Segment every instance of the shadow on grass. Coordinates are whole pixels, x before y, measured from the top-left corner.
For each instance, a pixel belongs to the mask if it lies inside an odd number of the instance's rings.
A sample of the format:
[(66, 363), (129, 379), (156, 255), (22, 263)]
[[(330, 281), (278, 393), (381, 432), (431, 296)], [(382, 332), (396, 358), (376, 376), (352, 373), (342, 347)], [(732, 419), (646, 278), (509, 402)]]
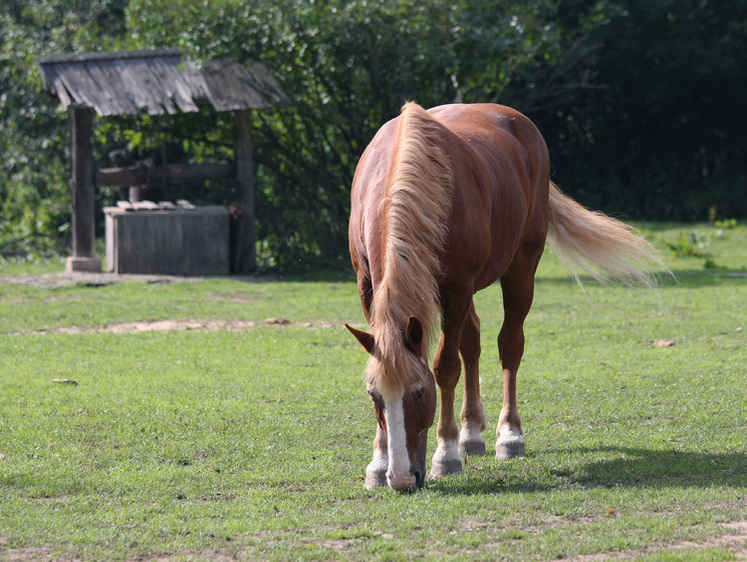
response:
[(429, 488), (440, 493), (453, 495), (544, 492), (572, 487), (590, 488), (607, 487), (655, 488), (670, 487), (678, 488), (747, 487), (747, 452), (711, 453), (686, 452), (675, 450), (654, 450), (639, 448), (602, 446), (604, 447), (555, 450), (545, 450), (542, 454), (561, 454), (565, 456), (587, 458), (591, 455), (604, 456), (602, 460), (580, 461), (576, 464), (563, 463), (558, 467), (538, 467), (530, 471), (507, 471), (501, 469), (501, 462), (532, 462), (531, 458), (527, 461), (495, 461), (495, 470), (490, 472), (466, 470), (460, 477), (429, 481)]
[(624, 447), (601, 447), (587, 451), (591, 453), (614, 453), (618, 458), (602, 460), (585, 464), (572, 477), (573, 481), (588, 486), (647, 486), (701, 487), (724, 486), (743, 487), (747, 485), (747, 453), (741, 452), (719, 453), (697, 452), (689, 452), (674, 450), (654, 450)]

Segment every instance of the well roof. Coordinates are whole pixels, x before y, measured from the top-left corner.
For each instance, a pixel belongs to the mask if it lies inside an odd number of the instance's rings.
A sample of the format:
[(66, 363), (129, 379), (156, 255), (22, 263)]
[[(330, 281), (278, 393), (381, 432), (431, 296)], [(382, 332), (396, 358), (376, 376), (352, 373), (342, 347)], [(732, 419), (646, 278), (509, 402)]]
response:
[(198, 67), (193, 61), (184, 58), (182, 51), (175, 49), (116, 52), (44, 57), (38, 59), (44, 88), (66, 106), (80, 105), (91, 107), (101, 116), (174, 113), (198, 111), (196, 100), (207, 99), (217, 111), (228, 111), (270, 107), (288, 101), (276, 79), (259, 63), (241, 64), (233, 59), (216, 59), (208, 61)]

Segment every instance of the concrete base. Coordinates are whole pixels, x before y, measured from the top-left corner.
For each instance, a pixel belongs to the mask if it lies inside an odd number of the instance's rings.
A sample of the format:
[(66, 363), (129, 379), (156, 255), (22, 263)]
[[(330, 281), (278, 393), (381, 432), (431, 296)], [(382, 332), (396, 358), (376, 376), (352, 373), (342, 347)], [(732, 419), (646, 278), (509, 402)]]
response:
[(66, 259), (66, 273), (83, 272), (102, 272), (102, 262), (100, 258), (96, 257), (77, 257), (73, 256)]

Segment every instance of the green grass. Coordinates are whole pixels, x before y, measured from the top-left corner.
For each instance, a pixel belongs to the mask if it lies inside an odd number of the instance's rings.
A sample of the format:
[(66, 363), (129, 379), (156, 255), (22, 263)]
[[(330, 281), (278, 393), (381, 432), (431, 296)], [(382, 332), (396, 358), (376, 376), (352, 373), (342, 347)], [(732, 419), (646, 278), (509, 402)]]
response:
[(7, 259), (0, 257), (0, 276), (15, 275), (40, 275), (50, 273), (57, 273), (65, 270), (65, 260), (61, 258), (51, 259), (32, 259), (28, 260), (22, 259)]
[[(666, 258), (679, 282), (664, 276), (658, 296), (620, 288), (604, 289), (588, 282), (585, 295), (548, 253), (540, 267), (534, 306), (527, 322), (527, 347), (519, 378), (519, 401), (527, 438), (527, 459), (500, 463), (490, 455), (466, 458), (463, 474), (427, 483), (424, 489), (410, 495), (362, 488), (376, 423), (361, 379), (366, 356), (341, 323), (364, 324), (353, 281), (258, 283), (219, 279), (180, 283), (123, 282), (104, 286), (77, 285), (55, 288), (0, 284), (0, 558), (159, 559), (403, 559), (416, 558), (537, 559), (620, 554), (655, 560), (728, 560), (746, 556), (745, 540), (725, 543), (726, 522), (747, 521), (747, 350), (744, 333), (747, 302), (747, 230), (740, 228), (719, 231), (700, 226), (697, 230), (712, 235), (706, 257)], [(484, 433), (491, 449), (502, 394), (495, 340), (502, 320), (499, 288), (481, 292), (475, 299), (483, 326), (482, 391), (491, 428)], [(167, 319), (254, 321), (258, 326), (244, 330), (108, 333), (93, 330), (116, 323)], [(696, 227), (644, 225), (661, 250)], [(286, 325), (266, 324), (268, 316), (292, 321)], [(648, 343), (661, 338), (675, 342), (671, 348)], [(59, 333), (70, 326), (85, 328), (81, 333)], [(430, 454), (435, 450), (435, 431), (431, 431)], [(77, 386), (53, 381), (71, 378)]]

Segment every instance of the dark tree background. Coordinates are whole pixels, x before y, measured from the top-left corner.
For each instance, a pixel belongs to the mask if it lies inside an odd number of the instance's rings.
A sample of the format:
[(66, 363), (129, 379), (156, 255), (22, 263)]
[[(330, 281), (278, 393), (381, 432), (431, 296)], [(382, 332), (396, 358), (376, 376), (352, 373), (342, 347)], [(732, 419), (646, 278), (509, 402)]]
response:
[(536, 116), (549, 138), (558, 180), (586, 204), (638, 218), (689, 221), (707, 219), (711, 206), (719, 216), (745, 216), (747, 212), (747, 113), (744, 102), (747, 79), (747, 2), (740, 0), (709, 1), (631, 0), (603, 5), (595, 17), (607, 20), (604, 25), (588, 25), (579, 6), (585, 2), (562, 2), (557, 13), (562, 25), (579, 33), (592, 51), (585, 61), (597, 85), (552, 114)]
[[(566, 0), (418, 2), (414, 0), (252, 0), (5, 0), (0, 8), (0, 254), (9, 255), (65, 253), (69, 238), (70, 123), (68, 114), (55, 107), (42, 91), (35, 61), (40, 55), (179, 46), (197, 61), (226, 56), (261, 61), (281, 82), (292, 104), (254, 113), (259, 253), (264, 268), (347, 267), (346, 227), (349, 188), (356, 161), (380, 124), (395, 116), (404, 100), (415, 100), (427, 107), (456, 101), (505, 103), (526, 112), (542, 129), (551, 151), (556, 183), (586, 205), (635, 219), (690, 221), (747, 216), (747, 112), (743, 98), (747, 85), (747, 3), (742, 0)], [(96, 157), (101, 166), (165, 159), (196, 162), (232, 157), (230, 116), (206, 112), (170, 117), (108, 120), (96, 119)], [(175, 186), (172, 194), (199, 203), (231, 201), (231, 183)], [(119, 194), (103, 190), (98, 196), (102, 203), (115, 200)]]

